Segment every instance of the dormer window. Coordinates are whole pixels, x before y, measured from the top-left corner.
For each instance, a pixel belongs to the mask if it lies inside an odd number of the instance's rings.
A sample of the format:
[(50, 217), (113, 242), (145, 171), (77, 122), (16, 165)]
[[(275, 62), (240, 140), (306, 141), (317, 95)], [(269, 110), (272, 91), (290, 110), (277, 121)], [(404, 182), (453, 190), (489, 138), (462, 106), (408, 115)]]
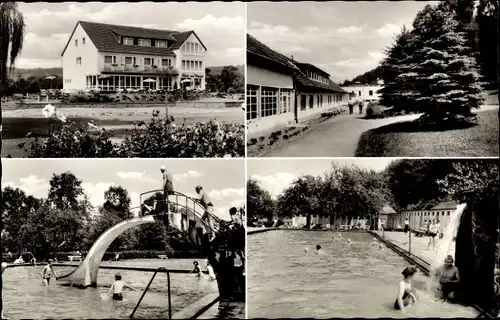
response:
[(162, 40), (158, 40), (156, 41), (157, 47), (163, 48), (167, 48), (168, 47), (167, 42), (168, 41)]
[(126, 45), (133, 45), (134, 43), (134, 39), (129, 37), (124, 37), (123, 40), (123, 44)]
[(147, 39), (139, 39), (138, 42), (139, 46), (151, 46), (151, 40)]

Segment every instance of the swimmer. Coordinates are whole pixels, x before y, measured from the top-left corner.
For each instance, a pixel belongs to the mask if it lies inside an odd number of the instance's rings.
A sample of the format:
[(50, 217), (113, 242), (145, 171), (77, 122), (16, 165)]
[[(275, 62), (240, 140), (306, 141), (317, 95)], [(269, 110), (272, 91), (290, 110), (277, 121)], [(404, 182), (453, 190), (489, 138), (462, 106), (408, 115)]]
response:
[(370, 244), (370, 246), (379, 247), (379, 244), (376, 238), (373, 238), (373, 240)]
[(318, 255), (323, 254), (322, 248), (321, 245), (317, 245), (316, 248), (317, 251), (316, 252)]
[(208, 261), (207, 259), (206, 264), (206, 270), (208, 273), (209, 277), (209, 281), (213, 281), (216, 280), (216, 275), (215, 275), (213, 267), (212, 267)]
[(382, 250), (383, 250), (383, 245), (379, 243), (378, 246), (379, 249)]
[(42, 277), (42, 282), (48, 287), (50, 284), (50, 280), (52, 275), (53, 275), (57, 278), (58, 277), (54, 269), (53, 268), (53, 264), (52, 266), (53, 260), (51, 259), (49, 259), (47, 264), (44, 268), (41, 273)]
[(194, 267), (192, 271), (189, 273), (196, 273), (197, 278), (202, 276), (202, 272), (199, 266), (199, 265), (198, 261), (194, 261), (193, 263)]
[(306, 253), (309, 251), (308, 247), (305, 247), (304, 250)]
[(347, 243), (350, 244), (353, 242), (349, 239), (347, 239)]
[(416, 302), (417, 299), (415, 290), (412, 287), (412, 281), (414, 276), (417, 272), (417, 268), (411, 265), (407, 267), (402, 271), (403, 279), (399, 283), (398, 297), (394, 304), (394, 308), (401, 311), (403, 313), (405, 312), (405, 308), (412, 304)]
[(133, 288), (127, 284), (123, 281), (122, 282), (122, 277), (120, 273), (116, 273), (115, 276), (115, 280), (108, 292), (107, 295), (108, 297), (113, 291), (113, 297), (112, 295), (113, 300), (121, 301), (123, 298), (122, 292), (124, 287), (129, 287), (131, 290), (138, 291), (134, 288)]

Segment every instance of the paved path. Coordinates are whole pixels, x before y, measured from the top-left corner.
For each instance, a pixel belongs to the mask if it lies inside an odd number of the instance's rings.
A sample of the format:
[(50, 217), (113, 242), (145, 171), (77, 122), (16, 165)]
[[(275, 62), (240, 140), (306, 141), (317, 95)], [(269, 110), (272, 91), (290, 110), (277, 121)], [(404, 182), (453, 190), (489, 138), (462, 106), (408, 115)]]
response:
[(354, 157), (358, 141), (363, 132), (382, 126), (397, 122), (413, 120), (419, 117), (419, 115), (407, 115), (390, 118), (365, 120), (358, 114), (342, 114), (315, 126), (310, 132), (290, 143), (286, 143), (264, 155), (264, 157)]
[[(427, 246), (429, 241), (429, 237), (416, 237), (413, 233), (411, 236), (411, 253), (417, 256), (430, 264), (433, 263), (438, 253), (438, 247), (440, 243), (440, 240), (436, 240), (436, 246), (434, 250), (432, 250), (432, 246), (428, 251)], [(386, 231), (387, 232), (377, 231), (373, 231), (380, 236), (406, 250), (410, 251), (409, 244), (409, 235), (402, 232)], [(454, 257), (455, 255), (455, 242), (453, 242), (448, 253)]]
[[(421, 115), (405, 115), (381, 119), (362, 119), (364, 115), (354, 114), (342, 114), (315, 126), (311, 131), (291, 142), (284, 143), (280, 146), (264, 155), (264, 157), (354, 157), (358, 142), (361, 135), (366, 131), (397, 122), (416, 120)], [(498, 105), (483, 105), (480, 110), (475, 110), (472, 112), (482, 112), (495, 109), (498, 109)]]

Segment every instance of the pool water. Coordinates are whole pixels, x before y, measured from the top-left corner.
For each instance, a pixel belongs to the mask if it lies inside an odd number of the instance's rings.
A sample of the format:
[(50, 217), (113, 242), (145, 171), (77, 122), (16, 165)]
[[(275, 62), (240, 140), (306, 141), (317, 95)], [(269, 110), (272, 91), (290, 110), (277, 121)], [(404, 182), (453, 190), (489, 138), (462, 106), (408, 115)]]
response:
[[(369, 246), (373, 238), (368, 233), (358, 232), (342, 232), (344, 240), (332, 240), (338, 233), (307, 231), (283, 230), (266, 232), (248, 236), (248, 318), (260, 317), (264, 318), (299, 317), (327, 318), (334, 317), (391, 317), (395, 318), (410, 317), (477, 317), (477, 312), (472, 308), (443, 302), (424, 291), (427, 281), (426, 275), (416, 274), (413, 286), (418, 290), (418, 302), (406, 309), (405, 314), (392, 308), (397, 297), (398, 284), (402, 277), (401, 272), (409, 263), (385, 246), (382, 250)], [(315, 248), (318, 243), (322, 246), (323, 254), (318, 255)], [(352, 239), (352, 244), (347, 244), (346, 238)]]
[[(153, 272), (144, 272), (104, 269), (99, 270), (97, 288), (90, 288), (82, 289), (58, 285), (56, 280), (51, 278), (51, 283), (48, 288), (43, 285), (40, 274), (44, 265), (34, 267), (23, 267), (9, 268), (4, 271), (2, 289), (4, 315), (11, 319), (67, 318), (76, 319), (129, 318), (141, 295), (152, 276)], [(171, 290), (172, 314), (197, 301), (207, 294), (217, 292), (217, 283), (208, 281), (206, 274), (201, 280), (193, 274), (171, 274)], [(167, 274), (163, 273), (158, 273), (133, 318), (168, 318)], [(162, 267), (169, 269), (192, 269), (192, 259), (174, 259), (170, 260), (148, 259), (128, 260), (114, 262), (102, 262), (102, 265), (157, 268)], [(123, 293), (124, 301), (115, 301), (109, 298), (103, 299), (101, 295), (107, 293), (113, 281), (115, 272), (120, 272), (123, 281), (137, 289), (137, 292), (125, 288)], [(75, 267), (64, 267), (56, 266), (55, 270), (60, 276), (70, 271)]]

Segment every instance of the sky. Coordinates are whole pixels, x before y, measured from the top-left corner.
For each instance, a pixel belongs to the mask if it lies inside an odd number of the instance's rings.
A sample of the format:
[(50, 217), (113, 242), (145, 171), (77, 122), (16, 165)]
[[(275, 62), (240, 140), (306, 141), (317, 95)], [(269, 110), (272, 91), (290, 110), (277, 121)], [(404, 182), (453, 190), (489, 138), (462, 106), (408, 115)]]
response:
[(351, 1), (311, 2), (254, 2), (248, 3), (247, 12), (247, 32), (274, 50), (288, 56), (293, 55), (295, 60), (310, 63), (329, 73), (333, 81), (340, 82), (346, 79), (350, 79), (376, 67), (383, 56), (382, 51), (391, 44), (395, 34), (400, 30), (403, 25), (410, 29), (414, 18), (419, 10), (427, 4), (433, 4), (437, 1), (390, 1)]
[(97, 2), (83, 3), (68, 2), (56, 3), (37, 2), (33, 3), (18, 3), (19, 9), (23, 14), (28, 29), (22, 52), (15, 65), (20, 68), (38, 68), (61, 67), (61, 54), (78, 20), (160, 29), (181, 31), (194, 30), (207, 48), (206, 61), (205, 66), (239, 65), (244, 63), (245, 59), (244, 47), (245, 39), (245, 8), (242, 2), (225, 3), (221, 2), (205, 3), (198, 2), (182, 3), (154, 3), (150, 2), (132, 3), (101, 3)]
[(8, 186), (21, 188), (29, 195), (47, 198), (50, 180), (53, 174), (59, 174), (70, 171), (82, 181), (82, 185), (93, 206), (101, 206), (104, 201), (104, 192), (112, 185), (121, 186), (127, 190), (132, 202), (131, 207), (140, 206), (139, 194), (145, 192), (162, 188), (162, 176), (160, 170), (161, 165), (165, 165), (173, 177), (174, 190), (196, 198), (195, 185), (201, 185), (208, 193), (215, 207), (214, 213), (223, 219), (230, 220), (228, 211), (230, 207), (243, 205), (245, 201), (245, 159), (157, 159), (61, 159), (2, 159), (3, 168), (2, 189)]
[(284, 190), (291, 185), (292, 182), (299, 177), (307, 174), (315, 176), (322, 175), (330, 169), (333, 162), (342, 165), (355, 166), (369, 170), (382, 171), (393, 161), (398, 158), (375, 158), (343, 159), (339, 158), (334, 160), (330, 159), (307, 159), (301, 158), (299, 159), (248, 159), (247, 168), (247, 177), (256, 180), (262, 188), (270, 192), (271, 196), (275, 199)]

